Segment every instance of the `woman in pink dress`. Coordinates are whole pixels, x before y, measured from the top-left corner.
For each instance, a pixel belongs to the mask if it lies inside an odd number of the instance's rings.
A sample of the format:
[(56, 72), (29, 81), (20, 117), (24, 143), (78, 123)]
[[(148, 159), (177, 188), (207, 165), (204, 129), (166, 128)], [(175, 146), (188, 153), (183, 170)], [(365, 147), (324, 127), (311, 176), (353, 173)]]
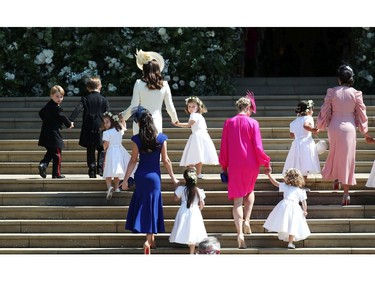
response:
[(341, 65), (338, 70), (338, 78), (339, 86), (328, 89), (322, 106), (317, 119), (317, 128), (321, 130), (328, 130), (329, 153), (322, 171), (322, 176), (324, 180), (335, 180), (334, 185), (334, 189), (338, 189), (341, 184), (344, 191), (342, 205), (346, 205), (350, 204), (349, 187), (356, 184), (355, 173), (356, 133), (356, 126), (365, 137), (369, 137), (368, 130), (368, 119), (366, 113), (366, 107), (363, 101), (362, 92), (355, 89), (352, 86), (354, 82), (353, 75), (353, 71), (348, 65)]
[(266, 167), (265, 172), (270, 172), (270, 158), (263, 150), (262, 140), (258, 122), (249, 116), (257, 111), (253, 94), (250, 93), (245, 97), (240, 98), (236, 103), (239, 114), (225, 121), (222, 135), (219, 159), (220, 164), (224, 173), (228, 174), (228, 198), (233, 201), (233, 208), (232, 212), (237, 232), (237, 236), (238, 248), (242, 249), (246, 248), (244, 237), (244, 233), (251, 234), (250, 222), (250, 218), (255, 198), (254, 191), (255, 184), (259, 173), (259, 169), (262, 165)]

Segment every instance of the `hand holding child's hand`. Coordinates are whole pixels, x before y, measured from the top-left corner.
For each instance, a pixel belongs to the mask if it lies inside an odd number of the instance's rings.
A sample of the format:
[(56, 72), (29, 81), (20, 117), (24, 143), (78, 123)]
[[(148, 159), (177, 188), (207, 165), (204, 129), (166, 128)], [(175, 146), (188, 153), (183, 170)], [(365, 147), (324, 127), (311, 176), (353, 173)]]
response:
[(372, 142), (373, 144), (374, 140), (371, 136), (367, 136), (365, 137), (366, 143), (367, 143), (371, 144)]
[(180, 181), (178, 179), (174, 179), (173, 182), (175, 186), (176, 187), (180, 185)]
[(270, 167), (264, 169), (264, 174), (269, 175), (271, 172), (272, 174), (272, 168)]
[(128, 182), (124, 180), (122, 180), (121, 182), (120, 180), (119, 187), (120, 188), (123, 190), (129, 190)]

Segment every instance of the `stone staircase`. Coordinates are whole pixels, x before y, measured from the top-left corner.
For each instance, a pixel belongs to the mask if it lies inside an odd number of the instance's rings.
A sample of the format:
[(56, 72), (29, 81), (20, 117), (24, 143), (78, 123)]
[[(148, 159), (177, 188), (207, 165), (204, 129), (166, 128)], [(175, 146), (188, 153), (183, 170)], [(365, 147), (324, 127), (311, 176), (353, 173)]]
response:
[[(134, 234), (124, 229), (126, 215), (132, 191), (117, 193), (108, 203), (105, 198), (106, 188), (102, 178), (88, 179), (84, 149), (78, 145), (80, 119), (75, 123), (76, 129), (62, 130), (66, 147), (63, 151), (62, 171), (66, 179), (52, 179), (49, 166), (47, 179), (39, 177), (37, 166), (45, 152), (44, 148), (37, 146), (41, 123), (37, 113), (49, 98), (1, 98), (0, 106), (0, 254), (57, 253), (141, 254), (144, 234)], [(332, 182), (323, 181), (320, 175), (310, 176), (306, 185), (312, 190), (308, 194), (308, 222), (312, 235), (305, 240), (296, 243), (297, 250), (287, 250), (284, 242), (277, 240), (277, 233), (267, 233), (262, 226), (269, 213), (282, 198), (282, 194), (273, 187), (266, 176), (260, 174), (255, 190), (256, 200), (251, 220), (252, 234), (245, 237), (249, 249), (237, 250), (235, 227), (232, 218), (232, 202), (227, 199), (226, 185), (220, 182), (219, 174), (221, 170), (219, 166), (203, 166), (204, 179), (199, 181), (199, 186), (205, 190), (207, 198), (203, 214), (208, 234), (220, 240), (223, 254), (362, 254), (375, 253), (375, 190), (364, 187), (374, 159), (373, 146), (367, 144), (358, 133), (356, 176), (359, 184), (351, 189), (352, 205), (341, 207), (342, 191), (331, 191)], [(265, 150), (270, 155), (275, 176), (281, 180), (281, 170), (291, 143), (289, 136), (289, 124), (294, 118), (294, 108), (299, 99), (313, 99), (316, 105), (315, 118), (319, 111), (327, 88), (335, 83), (335, 78), (255, 78), (238, 80), (236, 84), (238, 91), (236, 96), (214, 96), (201, 97), (209, 110), (205, 117), (209, 127), (209, 132), (219, 153), (222, 126), (225, 119), (236, 114), (234, 103), (248, 87), (256, 93), (257, 114), (253, 116), (260, 124)], [(152, 252), (158, 254), (179, 254), (188, 253), (188, 248), (183, 245), (170, 244), (168, 240), (179, 205), (173, 199), (173, 187), (163, 167), (162, 184), (166, 233), (156, 235), (158, 248)], [(169, 137), (168, 148), (175, 172), (181, 180), (183, 168), (178, 166), (190, 129), (176, 128), (169, 123), (169, 118), (164, 111), (164, 131)], [(109, 97), (111, 111), (116, 113), (128, 106), (131, 97)], [(374, 129), (375, 103), (371, 97), (365, 96), (365, 102), (367, 106), (371, 133), (375, 136)], [(173, 97), (181, 122), (189, 118), (184, 111), (184, 97)], [(63, 103), (64, 110), (68, 116), (80, 99), (75, 97), (66, 97)], [(123, 144), (127, 150), (131, 150), (131, 129), (124, 136)], [(320, 158), (322, 167), (327, 156), (325, 152)], [(324, 131), (318, 137), (326, 138)]]

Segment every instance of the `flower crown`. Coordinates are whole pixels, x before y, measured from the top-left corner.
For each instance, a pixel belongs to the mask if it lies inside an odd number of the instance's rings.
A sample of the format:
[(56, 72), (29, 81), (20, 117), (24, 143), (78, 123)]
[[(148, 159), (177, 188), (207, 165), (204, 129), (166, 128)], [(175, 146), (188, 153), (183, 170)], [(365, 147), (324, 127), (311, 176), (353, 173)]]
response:
[(114, 121), (119, 123), (120, 119), (118, 115), (115, 115), (110, 112), (106, 111), (107, 112), (103, 113), (103, 117), (108, 117), (112, 119)]
[(186, 105), (190, 102), (195, 102), (199, 105), (201, 104), (201, 100), (197, 97), (195, 96), (191, 96), (185, 99), (185, 103)]

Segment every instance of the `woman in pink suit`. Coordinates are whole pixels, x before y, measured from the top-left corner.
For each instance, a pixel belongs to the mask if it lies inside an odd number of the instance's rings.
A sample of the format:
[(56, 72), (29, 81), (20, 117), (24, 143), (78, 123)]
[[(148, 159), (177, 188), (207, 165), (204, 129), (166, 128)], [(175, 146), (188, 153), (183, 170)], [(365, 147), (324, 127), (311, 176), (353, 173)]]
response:
[(237, 233), (238, 248), (242, 249), (246, 248), (244, 237), (244, 233), (251, 234), (250, 222), (250, 218), (255, 198), (254, 192), (254, 188), (259, 172), (260, 166), (265, 166), (267, 172), (271, 172), (270, 163), (270, 158), (263, 150), (262, 140), (258, 122), (249, 116), (256, 111), (256, 107), (254, 97), (252, 93), (248, 93), (247, 97), (240, 98), (236, 103), (239, 114), (225, 121), (222, 135), (219, 159), (220, 164), (224, 173), (228, 174), (228, 198), (233, 201), (233, 207), (232, 211)]
[(366, 107), (363, 101), (362, 92), (355, 89), (352, 86), (354, 82), (353, 75), (353, 71), (348, 65), (341, 65), (338, 70), (338, 78), (339, 86), (328, 89), (322, 106), (317, 119), (317, 128), (321, 130), (327, 130), (329, 142), (329, 153), (322, 171), (322, 176), (324, 180), (335, 180), (334, 185), (334, 189), (338, 189), (341, 184), (344, 191), (342, 205), (347, 205), (350, 203), (349, 186), (356, 185), (355, 172), (356, 136), (356, 126), (365, 137), (369, 137), (368, 130), (368, 119), (366, 113)]

